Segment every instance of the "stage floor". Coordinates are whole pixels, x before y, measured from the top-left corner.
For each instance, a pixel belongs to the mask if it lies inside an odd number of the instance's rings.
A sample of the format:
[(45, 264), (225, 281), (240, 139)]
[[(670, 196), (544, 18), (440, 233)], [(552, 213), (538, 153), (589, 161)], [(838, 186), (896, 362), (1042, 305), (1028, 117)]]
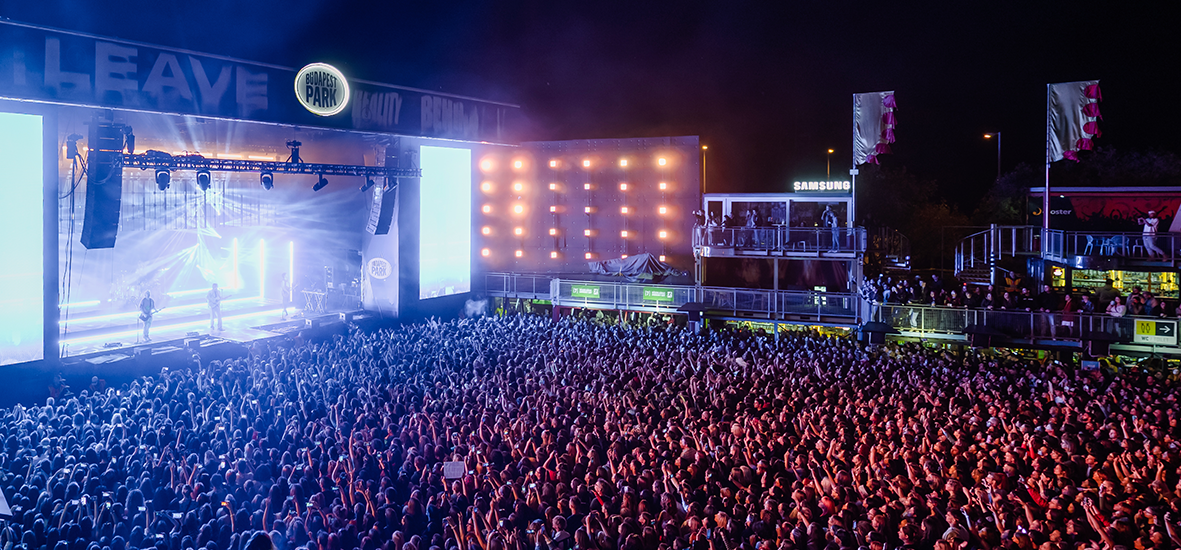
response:
[(293, 307), (287, 309), (289, 315), (284, 319), (282, 305), (254, 298), (223, 303), (221, 331), (215, 325), (211, 330), (208, 307), (189, 306), (166, 309), (157, 313), (149, 333), (151, 341), (144, 341), (142, 326), (135, 314), (122, 313), (89, 318), (114, 317), (106, 322), (82, 319), (82, 322), (71, 322), (59, 341), (64, 358), (130, 348), (147, 344), (157, 344), (206, 335), (243, 343), (287, 333), (305, 327), (305, 317), (312, 318), (335, 313), (330, 311), (320, 312), (305, 312)]

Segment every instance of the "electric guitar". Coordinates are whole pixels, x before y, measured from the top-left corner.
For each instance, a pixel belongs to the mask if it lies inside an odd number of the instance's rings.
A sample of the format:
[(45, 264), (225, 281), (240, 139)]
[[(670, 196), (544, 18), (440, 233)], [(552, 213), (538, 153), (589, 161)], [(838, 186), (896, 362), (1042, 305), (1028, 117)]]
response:
[(162, 307), (153, 309), (149, 312), (142, 312), (139, 316), (140, 321), (146, 321), (154, 317), (154, 314), (159, 312), (166, 308)]

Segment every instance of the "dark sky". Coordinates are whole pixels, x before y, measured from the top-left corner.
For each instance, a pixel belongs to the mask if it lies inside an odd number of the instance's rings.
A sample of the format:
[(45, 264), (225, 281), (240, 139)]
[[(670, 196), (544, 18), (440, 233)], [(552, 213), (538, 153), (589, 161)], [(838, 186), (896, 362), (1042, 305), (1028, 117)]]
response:
[(950, 199), (968, 208), (995, 177), (996, 145), (981, 138), (984, 131), (1003, 131), (1006, 170), (1023, 161), (1038, 166), (1044, 159), (1045, 83), (1100, 78), (1104, 95), (1101, 145), (1128, 150), (1181, 150), (1181, 134), (1172, 130), (1179, 92), (1178, 33), (1163, 1), (1150, 8), (1127, 3), (981, 2), (898, 3), (798, 2), (518, 2), (510, 3), (212, 0), (203, 2), (0, 0), (0, 14), (11, 19), (297, 67), (316, 60), (335, 63), (353, 77), (519, 103), (527, 123), (518, 139), (538, 140), (699, 134), (709, 147), (709, 191), (784, 191), (793, 179), (824, 177), (826, 149), (834, 147), (833, 174), (846, 173), (850, 163), (851, 93), (894, 89), (899, 103), (896, 154), (886, 161), (937, 181)]

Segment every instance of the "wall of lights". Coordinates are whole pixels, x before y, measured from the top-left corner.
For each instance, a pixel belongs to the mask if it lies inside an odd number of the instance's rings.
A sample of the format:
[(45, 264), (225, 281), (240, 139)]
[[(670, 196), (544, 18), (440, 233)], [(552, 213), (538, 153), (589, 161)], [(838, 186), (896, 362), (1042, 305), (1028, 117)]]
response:
[(542, 142), (524, 142), (519, 149), (486, 152), (477, 158), (474, 229), (477, 233), (474, 247), (484, 271), (545, 272), (586, 272), (586, 261), (597, 261), (648, 253), (684, 270), (692, 266), (693, 211), (700, 208), (700, 146), (697, 136)]

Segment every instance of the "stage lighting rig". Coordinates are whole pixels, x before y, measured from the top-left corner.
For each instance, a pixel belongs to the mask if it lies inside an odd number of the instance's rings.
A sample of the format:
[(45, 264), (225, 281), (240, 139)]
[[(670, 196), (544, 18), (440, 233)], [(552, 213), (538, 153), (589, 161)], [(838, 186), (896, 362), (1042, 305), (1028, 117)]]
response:
[(319, 174), (317, 183), (312, 187), (313, 191), (319, 191), (328, 185), (328, 180), (321, 174)]
[(211, 174), (210, 170), (206, 168), (202, 168), (196, 172), (196, 180), (199, 187), (203, 192), (209, 189), (211, 185)]
[(260, 176), (260, 182), (262, 186), (265, 190), (271, 190), (273, 187), (273, 174), (269, 172), (263, 172)]
[(375, 184), (372, 178), (366, 177), (365, 183), (360, 187), (360, 192), (366, 192), (372, 188)]
[(163, 168), (161, 169), (157, 169), (155, 173), (155, 181), (160, 191), (166, 191), (170, 186), (171, 177), (169, 169)]
[(289, 163), (298, 164), (303, 163), (300, 153), (301, 142), (297, 140), (291, 140), (286, 142), (286, 146), (290, 149), (291, 153), (287, 161)]
[(383, 192), (386, 193), (390, 192), (396, 189), (400, 183), (398, 178), (391, 178), (387, 176), (384, 183), (383, 188)]

